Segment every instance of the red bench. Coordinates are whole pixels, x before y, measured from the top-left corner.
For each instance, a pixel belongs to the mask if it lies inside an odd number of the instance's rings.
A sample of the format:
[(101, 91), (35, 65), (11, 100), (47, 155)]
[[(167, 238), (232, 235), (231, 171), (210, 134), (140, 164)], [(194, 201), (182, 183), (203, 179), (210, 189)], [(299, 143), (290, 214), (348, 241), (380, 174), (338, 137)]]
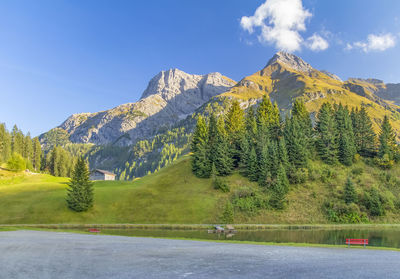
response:
[(90, 227), (89, 232), (94, 233), (100, 233), (100, 230), (95, 228), (91, 228)]
[(368, 239), (346, 239), (346, 244), (350, 247), (351, 244), (360, 245), (364, 245), (365, 248), (367, 244), (368, 246)]

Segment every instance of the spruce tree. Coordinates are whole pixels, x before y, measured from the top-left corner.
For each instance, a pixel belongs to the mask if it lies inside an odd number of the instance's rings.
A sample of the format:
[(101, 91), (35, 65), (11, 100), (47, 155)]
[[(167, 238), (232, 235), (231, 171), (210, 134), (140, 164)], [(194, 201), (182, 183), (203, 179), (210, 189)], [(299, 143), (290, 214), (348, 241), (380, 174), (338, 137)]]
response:
[(348, 177), (345, 187), (344, 192), (343, 198), (346, 204), (355, 203), (357, 199), (357, 195), (352, 181), (350, 177)]
[(305, 129), (302, 126), (300, 121), (296, 116), (291, 119), (287, 118), (285, 122), (284, 133), (284, 139), (285, 137), (287, 151), (291, 165), (295, 166), (295, 168), (301, 168), (306, 167), (310, 155), (309, 150), (308, 141)]
[(41, 160), (42, 152), (40, 143), (38, 137), (35, 137), (33, 140), (33, 159), (32, 161), (33, 167), (35, 170), (36, 171), (40, 171), (41, 167)]
[(232, 156), (234, 167), (238, 167), (240, 162), (241, 156), (243, 152), (242, 147), (242, 141), (243, 137), (242, 137), (245, 133), (245, 125), (244, 112), (240, 106), (238, 101), (234, 100), (227, 114), (226, 123), (226, 129), (230, 146), (231, 158)]
[(245, 127), (246, 133), (246, 134), (250, 147), (255, 145), (256, 144), (257, 134), (258, 134), (257, 129), (257, 118), (254, 111), (253, 107), (250, 107), (247, 113), (245, 118), (245, 122), (246, 128)]
[(218, 176), (225, 176), (231, 174), (233, 169), (233, 162), (229, 148), (228, 141), (228, 137), (225, 128), (225, 124), (221, 116), (217, 121), (217, 133), (215, 137), (214, 143), (211, 145), (210, 143), (210, 154), (213, 154), (211, 162), (213, 165), (214, 163), (216, 168)]
[(364, 107), (361, 107), (361, 109), (352, 110), (351, 116), (352, 120), (355, 142), (356, 147), (358, 152), (361, 156), (368, 157), (373, 157), (376, 152), (376, 135), (372, 127), (372, 122), (369, 116)]
[(208, 132), (205, 120), (201, 115), (199, 115), (193, 137), (191, 145), (192, 157), (192, 171), (196, 176), (204, 178), (209, 177), (210, 173), (210, 164), (208, 158), (207, 152), (208, 148), (207, 141), (208, 143)]
[(259, 170), (257, 157), (256, 152), (254, 147), (252, 147), (250, 153), (247, 164), (247, 175), (250, 181), (258, 181), (259, 177)]
[(378, 155), (381, 159), (382, 158), (386, 155), (388, 156), (390, 160), (393, 160), (394, 158), (396, 147), (396, 140), (394, 132), (390, 123), (387, 115), (385, 115), (381, 126), (381, 131), (379, 137), (379, 146)]
[(331, 105), (328, 103), (324, 103), (321, 107), (318, 113), (317, 119), (317, 123), (316, 127), (318, 135), (317, 136), (317, 146), (318, 152), (320, 156), (323, 161), (329, 164), (335, 164), (337, 161), (337, 131), (336, 124), (333, 113)]
[(72, 177), (68, 185), (66, 202), (67, 202), (68, 207), (74, 211), (79, 212), (86, 211), (93, 206), (94, 197), (93, 188), (93, 183), (89, 179), (89, 172), (88, 167), (83, 157), (80, 157), (75, 165)]
[(306, 108), (304, 103), (301, 99), (297, 98), (294, 103), (293, 105), (292, 112), (292, 120), (295, 120), (298, 124), (303, 135), (306, 146), (305, 148), (309, 150), (309, 153), (311, 153), (310, 150), (315, 149), (314, 144), (313, 131), (312, 122), (310, 114)]
[(284, 209), (287, 201), (286, 195), (287, 195), (289, 188), (289, 183), (284, 166), (281, 163), (278, 168), (277, 176), (275, 181), (272, 183), (271, 192), (270, 203), (272, 207), (279, 210)]
[(11, 137), (9, 133), (6, 128), (5, 124), (1, 123), (0, 124), (0, 163), (6, 162), (9, 158), (11, 155)]
[(347, 108), (339, 104), (336, 108), (335, 113), (336, 125), (337, 129), (338, 149), (338, 153), (339, 161), (343, 164), (348, 166), (352, 165), (354, 157), (357, 151), (355, 146), (353, 128), (351, 117)]

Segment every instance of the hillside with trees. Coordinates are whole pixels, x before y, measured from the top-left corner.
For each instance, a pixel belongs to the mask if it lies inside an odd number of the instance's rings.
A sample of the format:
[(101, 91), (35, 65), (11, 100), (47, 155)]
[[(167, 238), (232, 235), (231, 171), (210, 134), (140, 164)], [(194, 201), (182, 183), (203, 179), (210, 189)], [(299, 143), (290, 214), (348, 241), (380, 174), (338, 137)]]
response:
[[(192, 171), (197, 177), (213, 179), (215, 187), (227, 192), (229, 184), (221, 178), (237, 172), (258, 184), (257, 192), (247, 193), (233, 193), (226, 206), (227, 210), (249, 208), (267, 209), (284, 211), (290, 204), (288, 197), (291, 191), (301, 185), (313, 184), (319, 176), (321, 180), (319, 187), (324, 188), (331, 178), (335, 178), (336, 174), (335, 167), (349, 171), (343, 189), (332, 189), (332, 196), (326, 199), (322, 207), (328, 220), (333, 222), (350, 223), (367, 222), (371, 218), (385, 215), (385, 208), (397, 210), (400, 205), (400, 197), (397, 188), (400, 184), (398, 179), (386, 173), (387, 181), (384, 186), (390, 181), (392, 186), (388, 189), (379, 184), (362, 185), (360, 175), (365, 169), (352, 166), (362, 163), (383, 173), (399, 162), (399, 150), (393, 129), (387, 116), (382, 119), (379, 135), (375, 135), (371, 120), (364, 107), (350, 109), (340, 104), (324, 103), (317, 114), (315, 127), (313, 127), (311, 117), (304, 104), (300, 99), (296, 100), (290, 113), (282, 120), (278, 105), (274, 104), (265, 96), (255, 111), (252, 107), (245, 112), (237, 101), (233, 102), (227, 113), (217, 116), (213, 114), (206, 120), (199, 114), (192, 142)], [(359, 182), (357, 191), (354, 185)], [(321, 168), (319, 162), (324, 163)]]

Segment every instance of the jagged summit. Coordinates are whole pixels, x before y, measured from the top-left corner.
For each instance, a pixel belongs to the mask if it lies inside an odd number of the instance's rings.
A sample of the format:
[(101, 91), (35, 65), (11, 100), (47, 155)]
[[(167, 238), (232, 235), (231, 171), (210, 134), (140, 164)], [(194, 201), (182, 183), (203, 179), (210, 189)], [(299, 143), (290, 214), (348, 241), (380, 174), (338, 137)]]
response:
[(232, 86), (232, 81), (217, 72), (204, 75), (189, 74), (179, 69), (174, 68), (168, 70), (159, 72), (156, 76), (151, 79), (146, 89), (142, 94), (141, 99), (143, 99), (151, 95), (157, 94), (165, 100), (173, 99), (177, 94), (181, 94), (183, 92), (191, 92), (191, 90), (195, 90), (199, 89), (202, 84), (206, 85), (210, 83), (216, 83), (227, 87)]
[(309, 73), (314, 70), (312, 66), (299, 57), (293, 54), (282, 51), (278, 51), (269, 61), (266, 67), (267, 67), (276, 63), (282, 63), (291, 68), (297, 71), (302, 72)]

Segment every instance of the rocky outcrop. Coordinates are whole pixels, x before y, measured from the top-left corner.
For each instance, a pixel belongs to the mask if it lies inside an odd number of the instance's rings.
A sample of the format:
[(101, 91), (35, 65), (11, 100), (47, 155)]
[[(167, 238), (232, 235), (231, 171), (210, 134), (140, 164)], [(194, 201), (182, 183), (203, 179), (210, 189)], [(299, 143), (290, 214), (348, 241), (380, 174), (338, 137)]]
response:
[(76, 143), (93, 143), (97, 145), (113, 144), (124, 145), (128, 145), (133, 143), (139, 139), (148, 138), (167, 128), (175, 124), (180, 120), (193, 113), (195, 110), (213, 97), (226, 91), (235, 84), (232, 80), (223, 76), (219, 73), (212, 73), (205, 75), (191, 75), (177, 69), (173, 69), (166, 71), (162, 71), (151, 80), (139, 101), (135, 103), (130, 103), (121, 105), (109, 110), (95, 113), (85, 113), (75, 114), (71, 116), (58, 127), (68, 132), (70, 136), (70, 141)]

